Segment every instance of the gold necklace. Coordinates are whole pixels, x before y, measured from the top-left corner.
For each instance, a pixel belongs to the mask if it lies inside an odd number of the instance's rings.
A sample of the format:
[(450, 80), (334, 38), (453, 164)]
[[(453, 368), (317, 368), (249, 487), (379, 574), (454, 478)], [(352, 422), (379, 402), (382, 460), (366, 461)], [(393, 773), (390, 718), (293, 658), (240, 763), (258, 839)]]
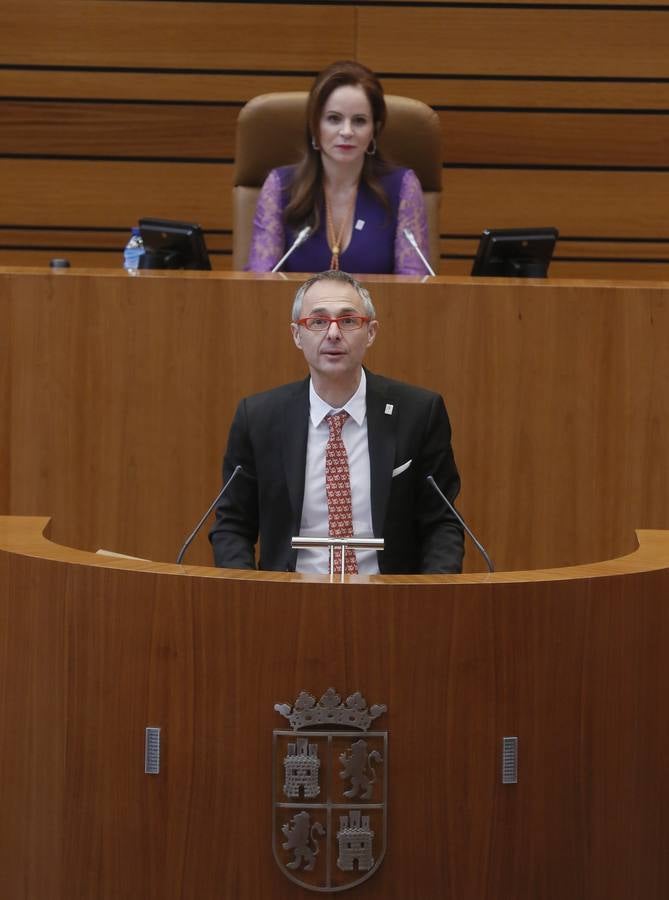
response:
[(339, 270), (339, 260), (342, 250), (342, 243), (346, 229), (353, 216), (357, 194), (357, 189), (349, 205), (348, 209), (343, 217), (338, 236), (335, 231), (331, 208), (327, 192), (325, 192), (326, 217), (327, 225), (327, 235), (328, 243), (332, 252), (330, 267), (333, 270)]

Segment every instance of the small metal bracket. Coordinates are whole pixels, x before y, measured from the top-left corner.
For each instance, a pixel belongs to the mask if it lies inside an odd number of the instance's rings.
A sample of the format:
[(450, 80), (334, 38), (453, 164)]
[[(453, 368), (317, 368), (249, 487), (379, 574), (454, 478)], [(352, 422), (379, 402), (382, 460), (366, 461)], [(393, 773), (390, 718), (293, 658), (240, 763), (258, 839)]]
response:
[(145, 730), (145, 759), (144, 768), (145, 774), (156, 775), (160, 773), (160, 745), (161, 727), (147, 727)]
[(502, 784), (516, 784), (518, 781), (518, 737), (512, 736), (502, 738)]

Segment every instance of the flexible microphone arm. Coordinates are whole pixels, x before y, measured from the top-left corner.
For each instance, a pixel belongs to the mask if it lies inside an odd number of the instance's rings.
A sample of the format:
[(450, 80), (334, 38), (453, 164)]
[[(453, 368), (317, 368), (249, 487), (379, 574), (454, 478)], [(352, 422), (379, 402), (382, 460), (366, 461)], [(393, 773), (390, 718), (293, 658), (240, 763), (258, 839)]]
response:
[(186, 552), (202, 526), (219, 501), (223, 496), (232, 482), (243, 469), (241, 465), (237, 465), (229, 479), (225, 483), (209, 507), (185, 542), (178, 554), (176, 561), (177, 565), (181, 563)]
[(485, 549), (475, 536), (453, 505), (443, 493), (438, 486), (432, 475), (427, 475), (427, 481), (436, 492), (464, 529), (471, 539), (483, 557), (490, 573), (495, 571), (493, 563)]
[(437, 277), (435, 272), (422, 252), (412, 231), (408, 228), (404, 228), (403, 231), (404, 236), (418, 255), (430, 275)]
[(275, 265), (271, 270), (272, 273), (276, 273), (284, 263), (300, 245), (306, 241), (310, 235), (312, 230), (311, 226), (305, 226), (298, 234), (294, 241), (288, 250), (280, 260)]

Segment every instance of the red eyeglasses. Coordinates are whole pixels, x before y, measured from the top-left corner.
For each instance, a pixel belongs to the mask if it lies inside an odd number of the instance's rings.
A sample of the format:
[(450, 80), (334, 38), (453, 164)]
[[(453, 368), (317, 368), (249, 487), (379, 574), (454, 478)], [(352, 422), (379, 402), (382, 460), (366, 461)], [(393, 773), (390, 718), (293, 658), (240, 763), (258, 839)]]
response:
[(328, 330), (333, 322), (336, 323), (340, 331), (347, 332), (358, 330), (366, 323), (372, 320), (367, 316), (352, 315), (348, 314), (336, 317), (330, 317), (323, 315), (316, 315), (310, 316), (297, 320), (297, 324), (303, 326), (309, 330), (315, 332), (323, 332)]

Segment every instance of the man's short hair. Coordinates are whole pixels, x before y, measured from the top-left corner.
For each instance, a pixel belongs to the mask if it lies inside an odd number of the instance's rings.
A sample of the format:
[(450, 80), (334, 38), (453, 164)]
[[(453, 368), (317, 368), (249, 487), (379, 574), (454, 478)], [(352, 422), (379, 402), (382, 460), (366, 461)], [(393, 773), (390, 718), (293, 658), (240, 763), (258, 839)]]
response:
[(359, 296), (363, 303), (365, 314), (372, 319), (376, 319), (376, 311), (369, 291), (351, 275), (341, 270), (327, 270), (314, 275), (301, 285), (295, 296), (292, 309), (292, 321), (297, 322), (301, 315), (302, 303), (305, 295), (312, 285), (322, 281), (336, 281), (345, 283), (353, 287)]

